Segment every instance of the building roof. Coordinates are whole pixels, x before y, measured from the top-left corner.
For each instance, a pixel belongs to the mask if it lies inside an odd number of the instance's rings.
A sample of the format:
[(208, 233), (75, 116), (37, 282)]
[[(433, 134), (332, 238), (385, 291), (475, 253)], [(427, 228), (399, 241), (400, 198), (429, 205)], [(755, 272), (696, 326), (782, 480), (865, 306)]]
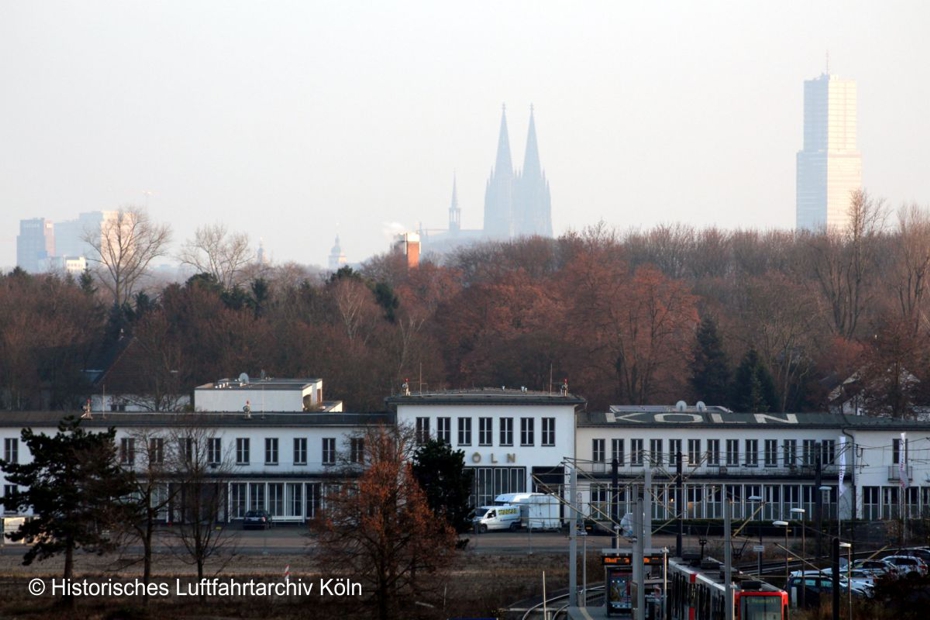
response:
[(738, 413), (716, 407), (708, 407), (706, 411), (691, 409), (676, 411), (674, 407), (612, 407), (610, 412), (580, 412), (577, 419), (577, 428), (595, 427), (626, 428), (715, 427), (720, 428), (731, 426), (742, 428), (762, 427), (769, 428), (786, 428), (906, 431), (911, 430), (928, 431), (930, 427), (924, 422), (877, 417), (826, 413)]
[(207, 390), (216, 389), (249, 391), (254, 390), (282, 390), (293, 391), (306, 389), (323, 380), (318, 378), (268, 378), (252, 380), (247, 376), (234, 379), (226, 378), (196, 387), (197, 390)]
[[(204, 413), (108, 413), (94, 412), (91, 418), (83, 419), (81, 426), (86, 428), (179, 427), (187, 425), (196, 426), (240, 428), (257, 427), (335, 427), (384, 424), (391, 425), (395, 423), (395, 415), (391, 413), (338, 413), (278, 412), (252, 413), (249, 418), (242, 412)], [(74, 412), (37, 412), (7, 412), (0, 416), (0, 428), (37, 428), (42, 427), (55, 428), (64, 417), (81, 415)]]
[(551, 405), (580, 407), (587, 402), (582, 398), (571, 394), (563, 395), (558, 392), (526, 391), (521, 389), (489, 388), (467, 390), (451, 390), (435, 392), (424, 392), (390, 396), (384, 400), (388, 407), (395, 410), (398, 405), (410, 405), (414, 406), (435, 405), (465, 406), (482, 405), (529, 406)]

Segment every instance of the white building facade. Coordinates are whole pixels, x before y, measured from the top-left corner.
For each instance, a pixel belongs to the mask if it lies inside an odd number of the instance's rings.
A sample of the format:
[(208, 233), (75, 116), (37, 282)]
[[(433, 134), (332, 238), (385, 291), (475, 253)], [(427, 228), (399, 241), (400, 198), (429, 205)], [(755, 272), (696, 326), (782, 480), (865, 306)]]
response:
[[(653, 519), (667, 519), (676, 514), (675, 500), (676, 453), (683, 453), (683, 517), (690, 519), (721, 519), (724, 502), (732, 502), (734, 519), (747, 518), (762, 504), (757, 517), (766, 520), (814, 519), (820, 509), (825, 520), (918, 518), (930, 507), (930, 424), (837, 414), (740, 414), (717, 408), (615, 407), (605, 413), (586, 413), (578, 418), (576, 454), (586, 511), (609, 510), (615, 501), (620, 515), (632, 510), (635, 490), (642, 485), (647, 467), (651, 470), (654, 493)], [(616, 492), (611, 491), (612, 460), (617, 459), (619, 483)]]
[(560, 490), (566, 481), (565, 461), (573, 456), (575, 441), (575, 413), (586, 401), (566, 392), (554, 394), (501, 389), (487, 389), (453, 392), (423, 393), (389, 397), (386, 401), (390, 409), (396, 412), (397, 422), (415, 429), (418, 440), (439, 439), (464, 452), (466, 465), (475, 472), (475, 506), (490, 505), (496, 496), (504, 493)]

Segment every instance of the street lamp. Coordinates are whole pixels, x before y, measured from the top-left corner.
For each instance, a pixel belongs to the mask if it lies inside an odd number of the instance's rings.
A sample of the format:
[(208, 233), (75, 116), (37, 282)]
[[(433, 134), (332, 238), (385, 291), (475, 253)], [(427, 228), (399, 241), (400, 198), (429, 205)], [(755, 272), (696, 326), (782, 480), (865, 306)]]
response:
[[(758, 524), (759, 536), (759, 545), (756, 550), (757, 554), (757, 572), (761, 580), (762, 572), (762, 555), (764, 548), (763, 543), (762, 522), (761, 517)], [(750, 503), (759, 503), (763, 501), (763, 497), (756, 495), (752, 495), (747, 498)], [(762, 504), (760, 504), (761, 509)]]
[(773, 522), (773, 526), (785, 528), (785, 541), (784, 545), (785, 557), (785, 590), (788, 591), (789, 569), (788, 533), (789, 522), (785, 521), (779, 520)]

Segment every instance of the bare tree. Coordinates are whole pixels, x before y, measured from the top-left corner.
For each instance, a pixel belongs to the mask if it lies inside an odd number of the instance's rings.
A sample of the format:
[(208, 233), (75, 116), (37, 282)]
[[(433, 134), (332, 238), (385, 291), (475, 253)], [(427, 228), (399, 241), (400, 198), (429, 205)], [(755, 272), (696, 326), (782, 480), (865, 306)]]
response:
[(232, 467), (232, 447), (222, 445), (221, 438), (215, 434), (203, 416), (193, 415), (179, 421), (171, 435), (171, 440), (177, 453), (173, 477), (178, 488), (171, 507), (173, 542), (168, 546), (181, 560), (196, 566), (198, 580), (203, 579), (205, 565), (210, 559), (222, 558), (220, 570), (234, 557), (237, 538), (228, 527), (219, 525), (227, 520), (227, 496), (228, 480)]
[(897, 257), (894, 263), (894, 274), (889, 283), (892, 290), (902, 318), (911, 328), (912, 332), (916, 334), (924, 320), (923, 307), (928, 290), (930, 275), (930, 212), (913, 203), (900, 208), (898, 212), (898, 237), (893, 249)]
[[(136, 431), (120, 439), (119, 450), (119, 461), (124, 468), (131, 468), (133, 475), (132, 505), (129, 518), (125, 522), (126, 533), (130, 538), (137, 539), (142, 544), (143, 582), (147, 585), (151, 582), (155, 534), (160, 524), (167, 521), (169, 509), (181, 487), (174, 483), (177, 475), (179, 453), (177, 444), (162, 432), (148, 428)], [(147, 587), (144, 593), (144, 604), (149, 604)]]
[(146, 274), (151, 261), (165, 254), (171, 237), (170, 227), (166, 224), (156, 224), (144, 209), (136, 207), (120, 208), (115, 217), (104, 219), (100, 230), (85, 231), (81, 239), (91, 246), (95, 254), (87, 258), (98, 264), (99, 280), (112, 296), (115, 305), (121, 306), (131, 298), (139, 282)]
[(225, 224), (214, 224), (198, 228), (193, 239), (186, 241), (178, 257), (182, 264), (190, 265), (199, 273), (208, 273), (216, 277), (217, 281), (227, 290), (242, 284), (246, 267), (254, 260), (247, 233), (230, 233)]
[(849, 222), (846, 228), (838, 231), (829, 230), (811, 237), (809, 244), (811, 269), (831, 312), (833, 326), (836, 333), (850, 339), (855, 333), (864, 310), (869, 300), (868, 291), (869, 277), (875, 269), (878, 240), (884, 230), (887, 212), (883, 202), (874, 200), (863, 189), (852, 193), (849, 210)]

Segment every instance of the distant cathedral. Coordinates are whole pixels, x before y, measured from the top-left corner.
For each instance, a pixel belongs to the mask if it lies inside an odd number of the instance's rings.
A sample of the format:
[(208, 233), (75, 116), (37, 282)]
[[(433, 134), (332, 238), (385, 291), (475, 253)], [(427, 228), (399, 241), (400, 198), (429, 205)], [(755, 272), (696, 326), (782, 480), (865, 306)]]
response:
[(552, 237), (551, 205), (549, 184), (540, 163), (533, 109), (531, 105), (531, 111), (523, 170), (515, 170), (512, 163), (505, 107), (502, 114), (496, 161), (486, 185), (484, 208), (484, 221), (482, 229), (463, 229), (461, 225), (461, 209), (459, 205), (457, 189), (457, 179), (453, 177), (452, 197), (448, 212), (448, 230), (426, 229), (422, 227), (418, 230), (424, 252), (444, 254), (467, 244), (490, 240), (503, 241), (526, 236)]
[[(496, 161), (486, 186), (484, 209), (484, 232), (487, 239), (504, 240), (522, 236), (552, 236), (550, 188), (540, 163), (532, 105), (523, 170), (515, 171), (512, 163), (505, 107), (502, 114)], [(453, 230), (453, 220), (457, 226), (459, 216), (457, 202), (453, 193), (453, 204), (450, 210), (450, 231)]]

